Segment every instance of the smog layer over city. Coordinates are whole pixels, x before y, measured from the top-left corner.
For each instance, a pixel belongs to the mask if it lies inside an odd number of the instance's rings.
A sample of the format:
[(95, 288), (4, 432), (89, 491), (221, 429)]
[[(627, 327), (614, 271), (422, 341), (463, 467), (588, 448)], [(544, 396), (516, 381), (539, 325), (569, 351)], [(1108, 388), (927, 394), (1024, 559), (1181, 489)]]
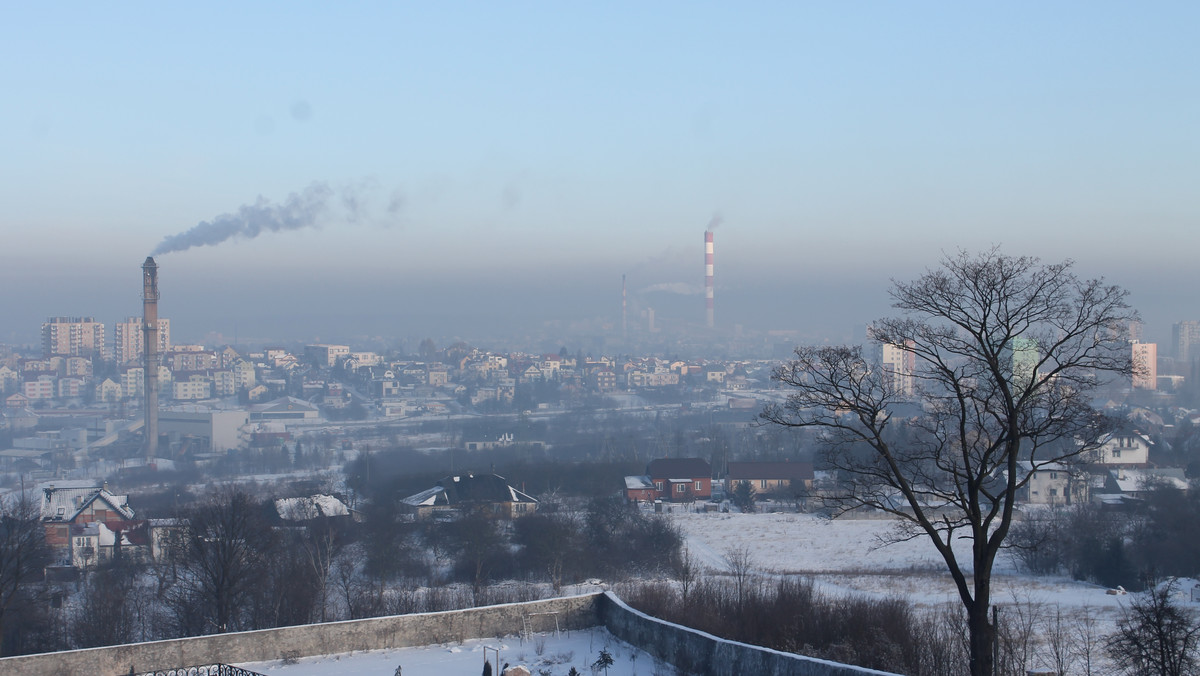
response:
[(616, 3), (589, 5), (510, 3), (8, 6), (0, 29), (0, 545), (0, 673), (144, 673), (192, 667), (227, 673), (364, 673), (727, 674), (760, 664), (767, 674), (1200, 674), (1200, 310), (1195, 256), (1200, 249), (1200, 6), (1189, 4)]

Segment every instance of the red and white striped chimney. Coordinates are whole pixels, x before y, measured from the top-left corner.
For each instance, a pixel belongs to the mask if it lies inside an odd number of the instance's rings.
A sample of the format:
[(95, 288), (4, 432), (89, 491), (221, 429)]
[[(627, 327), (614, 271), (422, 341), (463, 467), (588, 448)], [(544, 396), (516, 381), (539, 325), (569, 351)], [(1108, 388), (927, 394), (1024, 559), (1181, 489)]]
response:
[(706, 310), (706, 324), (708, 328), (714, 328), (714, 295), (713, 291), (714, 257), (713, 234), (711, 229), (705, 231), (705, 288)]

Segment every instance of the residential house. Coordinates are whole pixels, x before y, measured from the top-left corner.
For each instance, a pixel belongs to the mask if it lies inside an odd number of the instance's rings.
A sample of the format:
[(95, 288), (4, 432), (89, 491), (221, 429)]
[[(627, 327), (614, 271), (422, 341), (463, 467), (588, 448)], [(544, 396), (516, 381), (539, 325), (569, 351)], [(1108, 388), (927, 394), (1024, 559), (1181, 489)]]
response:
[(19, 393), (15, 393), (5, 398), (4, 402), (5, 408), (12, 409), (23, 409), (29, 406), (30, 399), (23, 394)]
[(786, 492), (801, 489), (808, 490), (812, 488), (814, 473), (812, 464), (807, 462), (729, 462), (726, 480), (726, 490), (733, 491), (739, 483), (746, 481), (758, 493)]
[[(699, 499), (706, 500), (712, 497), (712, 471), (708, 462), (700, 458), (667, 458), (650, 461), (644, 479), (655, 488), (654, 499), (661, 499), (676, 502), (689, 502)], [(627, 488), (626, 496), (632, 499), (639, 499), (632, 496)]]
[(19, 378), (17, 371), (6, 365), (0, 365), (0, 393), (5, 394), (15, 392)]
[(1171, 468), (1153, 469), (1115, 468), (1108, 472), (1102, 492), (1098, 497), (1099, 501), (1109, 503), (1114, 502), (1114, 496), (1119, 496), (1123, 499), (1139, 500), (1145, 497), (1147, 492), (1159, 487), (1165, 487), (1185, 491), (1190, 489), (1182, 469)]
[(448, 476), (437, 483), (434, 487), (403, 499), (401, 503), (420, 518), (428, 518), (438, 513), (459, 514), (465, 511), (478, 510), (498, 518), (513, 519), (536, 512), (539, 504), (536, 499), (508, 484), (505, 478), (494, 474)]
[(1135, 468), (1148, 466), (1151, 443), (1148, 437), (1136, 429), (1126, 428), (1109, 434), (1102, 438), (1100, 446), (1091, 452), (1084, 458), (1087, 462), (1109, 468), (1118, 467)]
[(117, 383), (110, 378), (106, 378), (94, 388), (95, 401), (107, 403), (118, 402), (123, 399), (123, 388)]
[(275, 499), (274, 504), (278, 516), (285, 521), (310, 521), (321, 518), (350, 517), (355, 513), (338, 498), (330, 495), (318, 494), (313, 496)]
[(70, 548), (70, 563), (72, 567), (82, 569), (104, 564), (120, 558), (126, 558), (130, 560), (141, 560), (151, 555), (148, 521), (117, 521), (103, 522), (99, 521), (73, 524), (69, 526)]
[(1018, 461), (1019, 480), (1026, 481), (1017, 496), (1018, 501), (1030, 504), (1055, 505), (1066, 505), (1077, 504), (1087, 500), (1089, 484), (1085, 473), (1060, 463), (1039, 463), (1035, 466), (1031, 461)]
[(658, 492), (655, 486), (647, 476), (625, 476), (625, 495), (627, 499), (639, 502), (651, 502), (659, 498)]
[(42, 488), (42, 499), (41, 512), (47, 545), (65, 560), (70, 560), (71, 536), (70, 527), (96, 522), (108, 524), (111, 531), (122, 530), (128, 527), (120, 524), (134, 520), (134, 510), (129, 506), (127, 496), (114, 494), (108, 491), (107, 485), (97, 486), (90, 482), (67, 482), (48, 485)]

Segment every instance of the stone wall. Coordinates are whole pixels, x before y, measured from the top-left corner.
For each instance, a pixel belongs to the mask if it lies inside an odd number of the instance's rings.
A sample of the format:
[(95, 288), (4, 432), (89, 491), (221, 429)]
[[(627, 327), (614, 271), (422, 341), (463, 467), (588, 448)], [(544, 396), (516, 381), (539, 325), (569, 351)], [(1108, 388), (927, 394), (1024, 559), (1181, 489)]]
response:
[(894, 674), (811, 658), (722, 639), (709, 634), (659, 620), (631, 608), (610, 592), (606, 592), (598, 604), (601, 621), (614, 636), (649, 653), (659, 659), (676, 666), (681, 672), (701, 676), (737, 676), (742, 675), (771, 676), (895, 676)]
[[(539, 613), (557, 613), (558, 625), (563, 630), (594, 627), (600, 624), (597, 608), (599, 593), (579, 596), (436, 613), (424, 613), (189, 638), (15, 657), (0, 659), (0, 674), (7, 676), (43, 676), (53, 674), (95, 674), (101, 676), (120, 676), (133, 670), (138, 673), (218, 662), (230, 664), (281, 659), (284, 654), (298, 657), (429, 645), (520, 633), (526, 616)], [(534, 631), (552, 631), (555, 625), (553, 616), (532, 617)]]

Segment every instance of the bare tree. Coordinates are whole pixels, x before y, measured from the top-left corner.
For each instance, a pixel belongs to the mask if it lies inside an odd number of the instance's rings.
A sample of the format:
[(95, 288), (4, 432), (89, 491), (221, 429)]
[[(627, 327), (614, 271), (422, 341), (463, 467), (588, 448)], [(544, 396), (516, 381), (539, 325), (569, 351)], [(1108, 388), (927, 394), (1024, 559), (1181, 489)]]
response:
[(329, 581), (334, 562), (345, 544), (345, 540), (339, 524), (329, 517), (323, 516), (309, 522), (300, 541), (300, 548), (316, 580), (317, 586), (317, 607), (312, 620), (316, 622), (327, 622)]
[(255, 596), (261, 593), (268, 570), (265, 564), (275, 545), (275, 535), (263, 515), (261, 505), (239, 489), (228, 489), (215, 495), (207, 502), (188, 513), (189, 529), (180, 566), (179, 579), (172, 601), (183, 634), (219, 633), (253, 628), (251, 620)]
[(1200, 622), (1195, 613), (1179, 604), (1172, 597), (1178, 585), (1172, 581), (1149, 589), (1133, 600), (1117, 623), (1117, 631), (1107, 639), (1105, 650), (1124, 673), (1142, 675), (1167, 676), (1187, 676), (1200, 673)]
[(12, 611), (16, 610), (21, 598), (21, 585), (37, 577), (50, 557), (45, 541), (39, 504), (28, 493), (24, 493), (0, 498), (0, 654), (3, 654), (3, 637)]
[(1100, 621), (1090, 607), (1085, 606), (1076, 614), (1073, 622), (1071, 635), (1073, 643), (1075, 657), (1082, 663), (1083, 676), (1092, 676), (1097, 665), (1098, 649), (1102, 644), (1102, 636), (1100, 632)]
[[(793, 389), (785, 403), (767, 407), (761, 417), (781, 425), (822, 430), (824, 461), (845, 479), (841, 493), (830, 503), (839, 510), (868, 507), (891, 513), (907, 526), (896, 538), (927, 537), (946, 563), (968, 617), (972, 676), (992, 676), (995, 629), (990, 620), (993, 564), (1008, 535), (1017, 498), (1032, 469), (1069, 460), (1094, 448), (1099, 435), (1112, 426), (1091, 410), (1089, 395), (1107, 375), (1128, 377), (1133, 370), (1126, 340), (1129, 324), (1137, 315), (1126, 303), (1126, 291), (1098, 280), (1082, 281), (1071, 272), (1072, 262), (1044, 265), (1034, 258), (1006, 256), (993, 249), (974, 256), (962, 251), (912, 282), (895, 282), (890, 294), (902, 317), (879, 320), (872, 327), (873, 339), (902, 351), (913, 365), (911, 381), (874, 364), (859, 347), (798, 347), (793, 360), (777, 369), (773, 377)], [(962, 560), (951, 544), (961, 538), (971, 541), (969, 560)]]
[(726, 550), (723, 556), (723, 560), (729, 572), (733, 577), (736, 586), (738, 609), (744, 608), (744, 601), (749, 590), (748, 587), (754, 575), (754, 561), (752, 553), (748, 547), (732, 547)]
[(684, 547), (681, 552), (679, 559), (675, 568), (675, 574), (680, 586), (681, 598), (685, 604), (688, 602), (691, 591), (696, 584), (699, 576), (700, 563), (688, 548)]
[(1061, 607), (1057, 605), (1043, 617), (1040, 630), (1044, 645), (1044, 650), (1040, 657), (1040, 661), (1044, 666), (1054, 670), (1058, 674), (1067, 674), (1072, 672), (1078, 657), (1078, 648), (1072, 635), (1072, 617), (1064, 613)]

